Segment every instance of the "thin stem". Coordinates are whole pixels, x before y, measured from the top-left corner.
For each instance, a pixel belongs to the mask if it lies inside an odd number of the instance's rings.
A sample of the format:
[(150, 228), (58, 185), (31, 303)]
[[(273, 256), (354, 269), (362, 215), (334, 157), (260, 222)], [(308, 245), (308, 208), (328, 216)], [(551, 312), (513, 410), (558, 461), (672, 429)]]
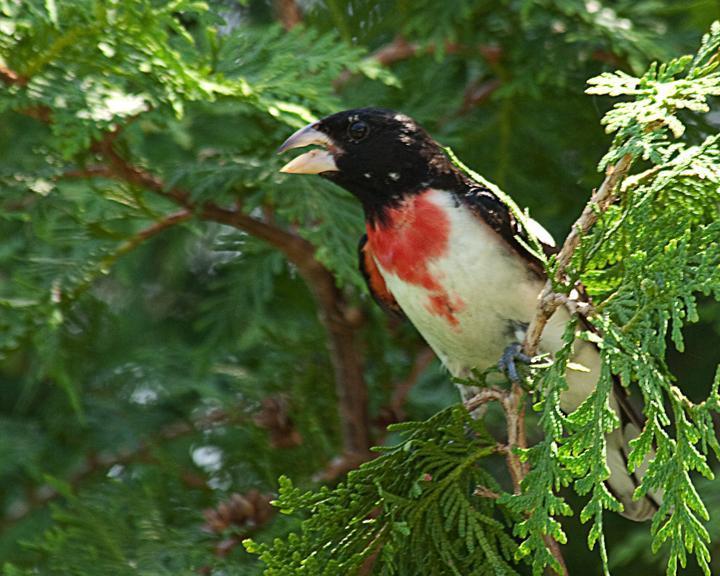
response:
[[(472, 398), (465, 402), (465, 407), (471, 412), (492, 401), (497, 401), (501, 406), (505, 415), (507, 434), (507, 446), (501, 448), (506, 457), (506, 463), (513, 485), (514, 494), (520, 494), (522, 482), (529, 471), (528, 464), (522, 462), (517, 452), (527, 447), (527, 442), (525, 422), (525, 394), (519, 383), (513, 382), (509, 391), (496, 387), (484, 387)], [(562, 576), (567, 576), (568, 571), (558, 542), (548, 536), (544, 539), (548, 548), (559, 564)], [(482, 491), (482, 487), (478, 488)]]
[(563, 301), (554, 291), (554, 284), (565, 282), (567, 269), (578, 246), (582, 237), (588, 232), (597, 221), (600, 214), (607, 210), (615, 197), (615, 191), (627, 173), (633, 161), (633, 155), (627, 154), (614, 165), (608, 167), (605, 178), (601, 185), (593, 194), (582, 213), (573, 226), (557, 256), (555, 277), (548, 279), (540, 296), (535, 316), (531, 322), (527, 332), (524, 344), (524, 351), (528, 356), (533, 356), (537, 353), (542, 333), (547, 322)]

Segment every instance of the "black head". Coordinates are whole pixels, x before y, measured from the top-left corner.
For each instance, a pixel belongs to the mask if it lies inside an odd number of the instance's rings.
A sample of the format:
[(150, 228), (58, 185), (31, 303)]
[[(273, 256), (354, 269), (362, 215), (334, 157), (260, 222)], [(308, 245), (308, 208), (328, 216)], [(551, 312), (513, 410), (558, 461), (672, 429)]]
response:
[(431, 187), (446, 187), (461, 177), (438, 144), (410, 117), (390, 110), (371, 108), (344, 111), (331, 115), (296, 132), (280, 147), (279, 152), (309, 145), (320, 145), (324, 149), (314, 149), (293, 160), (282, 168), (282, 172), (319, 174), (343, 187), (360, 199), (368, 217), (373, 218), (382, 214), (383, 208), (394, 205), (407, 196)]

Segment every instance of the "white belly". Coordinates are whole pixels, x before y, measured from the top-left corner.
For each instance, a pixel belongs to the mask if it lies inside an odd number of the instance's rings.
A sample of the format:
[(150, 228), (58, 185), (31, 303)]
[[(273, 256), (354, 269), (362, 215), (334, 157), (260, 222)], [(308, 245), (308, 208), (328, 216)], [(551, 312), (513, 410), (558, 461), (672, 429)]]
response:
[[(434, 311), (430, 302), (437, 292), (417, 284), (409, 283), (377, 263), (388, 288), (402, 309), (451, 373), (457, 377), (466, 377), (473, 368), (483, 370), (497, 363), (506, 347), (511, 343), (523, 340), (522, 325), (529, 323), (535, 314), (538, 297), (545, 282), (532, 274), (523, 259), (501, 240), (498, 235), (462, 205), (458, 206), (449, 193), (432, 190), (427, 197), (445, 210), (450, 219), (448, 247), (444, 255), (429, 263), (428, 270), (441, 286), (445, 298), (455, 306), (450, 318)], [(569, 391), (562, 396), (563, 409), (572, 410), (590, 393), (596, 381), (599, 356), (592, 346), (577, 341), (575, 360), (591, 369), (594, 373), (571, 371), (568, 375)], [(541, 351), (553, 353), (561, 347), (563, 329), (570, 315), (561, 308), (549, 322), (541, 342)]]
[(518, 337), (514, 334), (513, 323), (528, 323), (533, 314), (543, 282), (531, 276), (519, 257), (512, 253), (492, 230), (471, 214), (466, 207), (456, 206), (451, 194), (433, 190), (427, 198), (442, 207), (450, 217), (448, 245), (445, 255), (429, 263), (428, 270), (441, 286), (445, 296), (456, 305), (451, 318), (433, 312), (431, 298), (438, 296), (438, 292), (407, 282), (378, 264), (388, 288), (406, 314), (454, 376), (465, 376), (470, 368), (483, 369), (497, 362), (506, 346)]

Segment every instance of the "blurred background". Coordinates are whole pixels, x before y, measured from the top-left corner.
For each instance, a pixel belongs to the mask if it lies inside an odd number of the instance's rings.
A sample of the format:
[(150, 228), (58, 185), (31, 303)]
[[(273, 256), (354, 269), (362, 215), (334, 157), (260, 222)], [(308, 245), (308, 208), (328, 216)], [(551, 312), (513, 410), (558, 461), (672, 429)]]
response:
[[(282, 473), (304, 488), (333, 483), (369, 456), (369, 446), (394, 440), (384, 429), (389, 422), (424, 418), (459, 399), (447, 376), (410, 326), (388, 320), (369, 298), (356, 270), (356, 245), (363, 228), (359, 207), (343, 192), (317, 178), (283, 177), (273, 150), (296, 128), (335, 110), (369, 105), (393, 108), (413, 116), (467, 164), (505, 189), (561, 240), (601, 177), (595, 168), (610, 144), (599, 121), (611, 102), (584, 94), (585, 80), (609, 69), (641, 74), (649, 63), (694, 51), (701, 36), (720, 15), (718, 0), (498, 0), (398, 1), (332, 0), (220, 1), (0, 0), (0, 411), (0, 564), (6, 574), (260, 574), (263, 568), (239, 543), (248, 536), (264, 541), (291, 532), (299, 520), (277, 514), (270, 504)], [(686, 332), (686, 352), (670, 354), (671, 367), (689, 396), (704, 397), (720, 358), (720, 306), (707, 304)], [(663, 574), (664, 558), (649, 551), (649, 527), (609, 516), (605, 522), (613, 574)], [(601, 574), (597, 553), (586, 551), (586, 529), (573, 517), (565, 522), (571, 539), (564, 552), (571, 573)], [(709, 482), (698, 484), (710, 509), (716, 571), (720, 572), (720, 492)], [(713, 111), (696, 132), (710, 131), (719, 119)]]

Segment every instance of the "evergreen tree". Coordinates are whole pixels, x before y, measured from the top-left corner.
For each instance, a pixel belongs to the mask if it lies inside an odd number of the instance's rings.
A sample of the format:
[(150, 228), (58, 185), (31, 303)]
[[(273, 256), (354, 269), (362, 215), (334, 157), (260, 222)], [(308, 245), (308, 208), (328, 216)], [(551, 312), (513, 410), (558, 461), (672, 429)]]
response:
[[(89, 0), (0, 0), (0, 341), (0, 556), (5, 574), (540, 574), (544, 572), (708, 574), (720, 572), (720, 501), (713, 478), (720, 450), (715, 429), (720, 403), (720, 154), (714, 98), (720, 94), (720, 14), (710, 1), (684, 5), (646, 0), (555, 0), (368, 2)], [(396, 108), (415, 117), (458, 158), (505, 191), (566, 242), (559, 256), (546, 262), (550, 279), (537, 322), (580, 280), (594, 299), (592, 307), (580, 311), (590, 323), (571, 322), (564, 350), (524, 371), (524, 385), (485, 386), (470, 407), (488, 405), (482, 420), (470, 419), (448, 378), (411, 326), (388, 320), (369, 298), (357, 271), (356, 242), (363, 230), (360, 209), (345, 192), (317, 178), (285, 178), (273, 150), (297, 127), (339, 109), (369, 105)], [(643, 402), (647, 422), (628, 459), (631, 469), (655, 452), (639, 491), (663, 490), (663, 504), (651, 523), (635, 525), (614, 513), (620, 505), (607, 490), (604, 435), (618, 424), (607, 403), (613, 373)], [(558, 409), (575, 334), (601, 346), (604, 369), (594, 394), (572, 415)]]

